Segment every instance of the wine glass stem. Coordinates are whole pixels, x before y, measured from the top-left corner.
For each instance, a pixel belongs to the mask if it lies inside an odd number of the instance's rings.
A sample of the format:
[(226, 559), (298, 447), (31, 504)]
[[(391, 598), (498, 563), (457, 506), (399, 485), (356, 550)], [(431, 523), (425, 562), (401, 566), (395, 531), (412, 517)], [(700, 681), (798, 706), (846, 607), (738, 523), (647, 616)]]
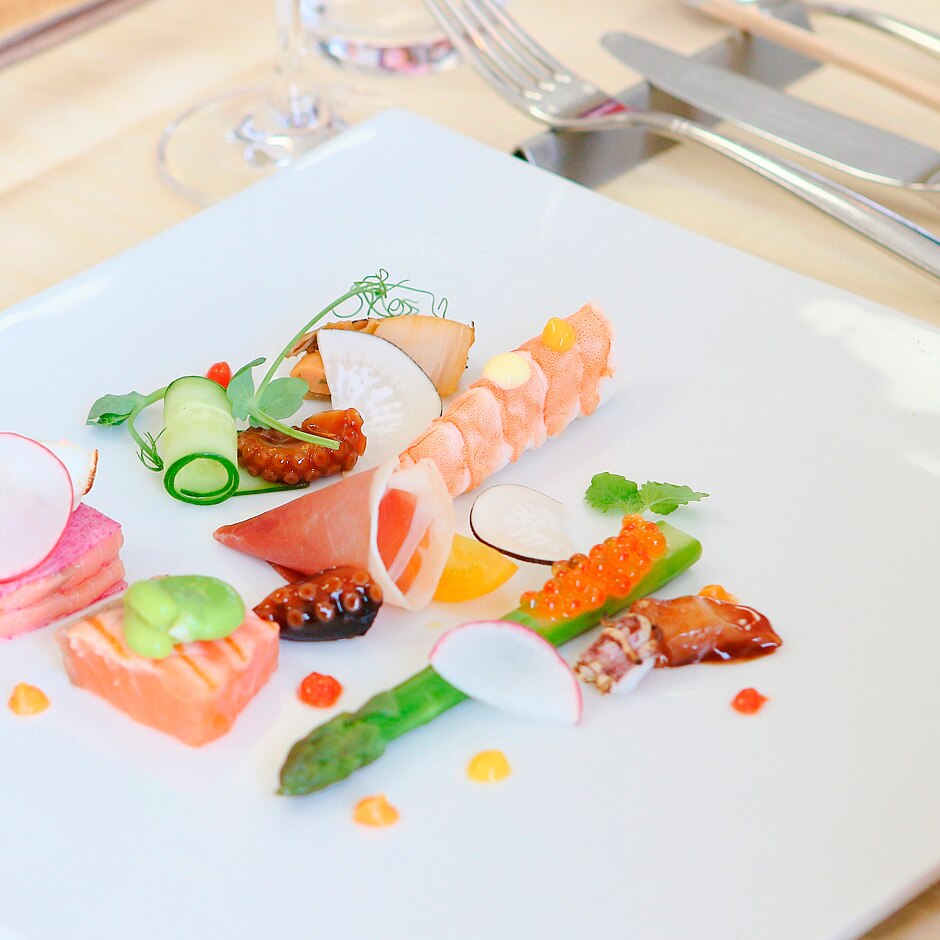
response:
[(303, 0), (275, 0), (277, 15), (277, 41), (276, 78), (272, 92), (272, 103), (277, 112), (281, 114), (290, 128), (308, 128), (319, 124), (319, 97), (313, 92), (314, 84), (307, 75), (310, 58), (301, 7)]

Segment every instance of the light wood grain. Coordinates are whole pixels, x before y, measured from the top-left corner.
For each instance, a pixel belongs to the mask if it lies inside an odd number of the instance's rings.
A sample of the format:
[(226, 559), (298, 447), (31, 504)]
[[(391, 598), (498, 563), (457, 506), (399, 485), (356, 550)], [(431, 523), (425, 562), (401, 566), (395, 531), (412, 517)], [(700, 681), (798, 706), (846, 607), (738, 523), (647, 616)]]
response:
[[(163, 125), (197, 100), (224, 89), (250, 84), (268, 75), (274, 45), (272, 0), (154, 0), (58, 47), (0, 72), (0, 309), (33, 294), (191, 216), (197, 209), (162, 184), (155, 170), (154, 147)], [(940, 325), (940, 285), (764, 182), (703, 153), (678, 146), (605, 187), (608, 196), (721, 241)], [(637, 77), (598, 47), (597, 38), (608, 29), (628, 30), (687, 53), (714, 42), (725, 30), (669, 0), (602, 0), (576, 5), (550, 0), (511, 0), (514, 13), (566, 62), (613, 90)], [(489, 93), (470, 71), (460, 68), (426, 78), (357, 77), (320, 63), (314, 70), (324, 81), (354, 81), (424, 115), (504, 151), (542, 128)], [(825, 67), (798, 82), (795, 94), (936, 146), (940, 143), (940, 114), (842, 70)], [(940, 81), (940, 63), (905, 46), (854, 25), (818, 17), (819, 33), (853, 46), (864, 55), (932, 82)], [(869, 935), (870, 940), (923, 940), (940, 937), (940, 889), (927, 892)], [(940, 232), (940, 201), (843, 180)], [(934, 0), (884, 0), (893, 13), (940, 31), (940, 5)]]

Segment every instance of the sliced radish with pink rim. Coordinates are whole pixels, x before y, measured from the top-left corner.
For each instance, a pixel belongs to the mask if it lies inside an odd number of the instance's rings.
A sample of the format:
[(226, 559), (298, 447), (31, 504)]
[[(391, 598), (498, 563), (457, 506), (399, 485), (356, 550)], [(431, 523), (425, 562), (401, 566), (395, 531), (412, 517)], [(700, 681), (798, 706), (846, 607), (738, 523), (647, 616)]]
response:
[(470, 512), (470, 526), (475, 538), (506, 555), (525, 562), (547, 565), (571, 555), (575, 549), (564, 530), (565, 510), (563, 503), (530, 487), (514, 484), (499, 484), (486, 489), (475, 499)]
[(96, 474), (98, 459), (98, 449), (88, 450), (65, 440), (53, 442), (43, 440), (36, 442), (41, 444), (56, 455), (66, 467), (72, 481), (73, 491), (73, 511), (78, 508), (84, 496), (91, 490)]
[(430, 665), (450, 684), (475, 700), (517, 715), (566, 724), (576, 724), (580, 718), (582, 706), (581, 689), (572, 670), (551, 644), (529, 628), (511, 621), (474, 621), (452, 628), (439, 639), (429, 654)]
[(72, 512), (74, 492), (71, 478), (63, 462), (48, 448), (36, 441), (12, 432), (0, 432), (0, 563), (0, 581), (14, 580), (37, 566), (52, 552), (65, 530)]

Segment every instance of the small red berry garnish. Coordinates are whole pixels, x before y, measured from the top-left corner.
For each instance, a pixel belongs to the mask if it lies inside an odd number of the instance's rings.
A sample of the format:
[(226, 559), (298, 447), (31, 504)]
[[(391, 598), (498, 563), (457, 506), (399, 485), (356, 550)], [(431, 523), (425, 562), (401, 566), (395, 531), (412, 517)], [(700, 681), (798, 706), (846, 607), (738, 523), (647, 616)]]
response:
[(213, 363), (206, 373), (206, 377), (222, 386), (223, 388), (227, 388), (231, 379), (232, 375), (231, 369), (228, 363), (224, 361)]

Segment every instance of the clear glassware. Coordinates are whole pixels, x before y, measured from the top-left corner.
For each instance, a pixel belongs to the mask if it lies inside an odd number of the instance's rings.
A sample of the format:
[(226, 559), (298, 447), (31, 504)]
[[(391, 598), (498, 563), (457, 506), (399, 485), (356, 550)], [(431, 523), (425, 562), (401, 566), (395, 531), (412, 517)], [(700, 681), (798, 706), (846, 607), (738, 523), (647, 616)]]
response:
[(404, 74), (423, 74), (453, 63), (456, 58), (455, 50), (421, 0), (326, 0), (314, 4), (312, 33), (324, 54), (338, 64), (376, 71)]
[(388, 106), (388, 100), (382, 96), (347, 87), (321, 84), (311, 76), (311, 62), (321, 51), (312, 29), (324, 5), (303, 0), (275, 0), (277, 19), (277, 53), (274, 78), (266, 84), (230, 91), (193, 106), (164, 128), (157, 147), (157, 161), (161, 175), (175, 189), (188, 198), (204, 204), (215, 202), (288, 165), (350, 124), (355, 123)]

